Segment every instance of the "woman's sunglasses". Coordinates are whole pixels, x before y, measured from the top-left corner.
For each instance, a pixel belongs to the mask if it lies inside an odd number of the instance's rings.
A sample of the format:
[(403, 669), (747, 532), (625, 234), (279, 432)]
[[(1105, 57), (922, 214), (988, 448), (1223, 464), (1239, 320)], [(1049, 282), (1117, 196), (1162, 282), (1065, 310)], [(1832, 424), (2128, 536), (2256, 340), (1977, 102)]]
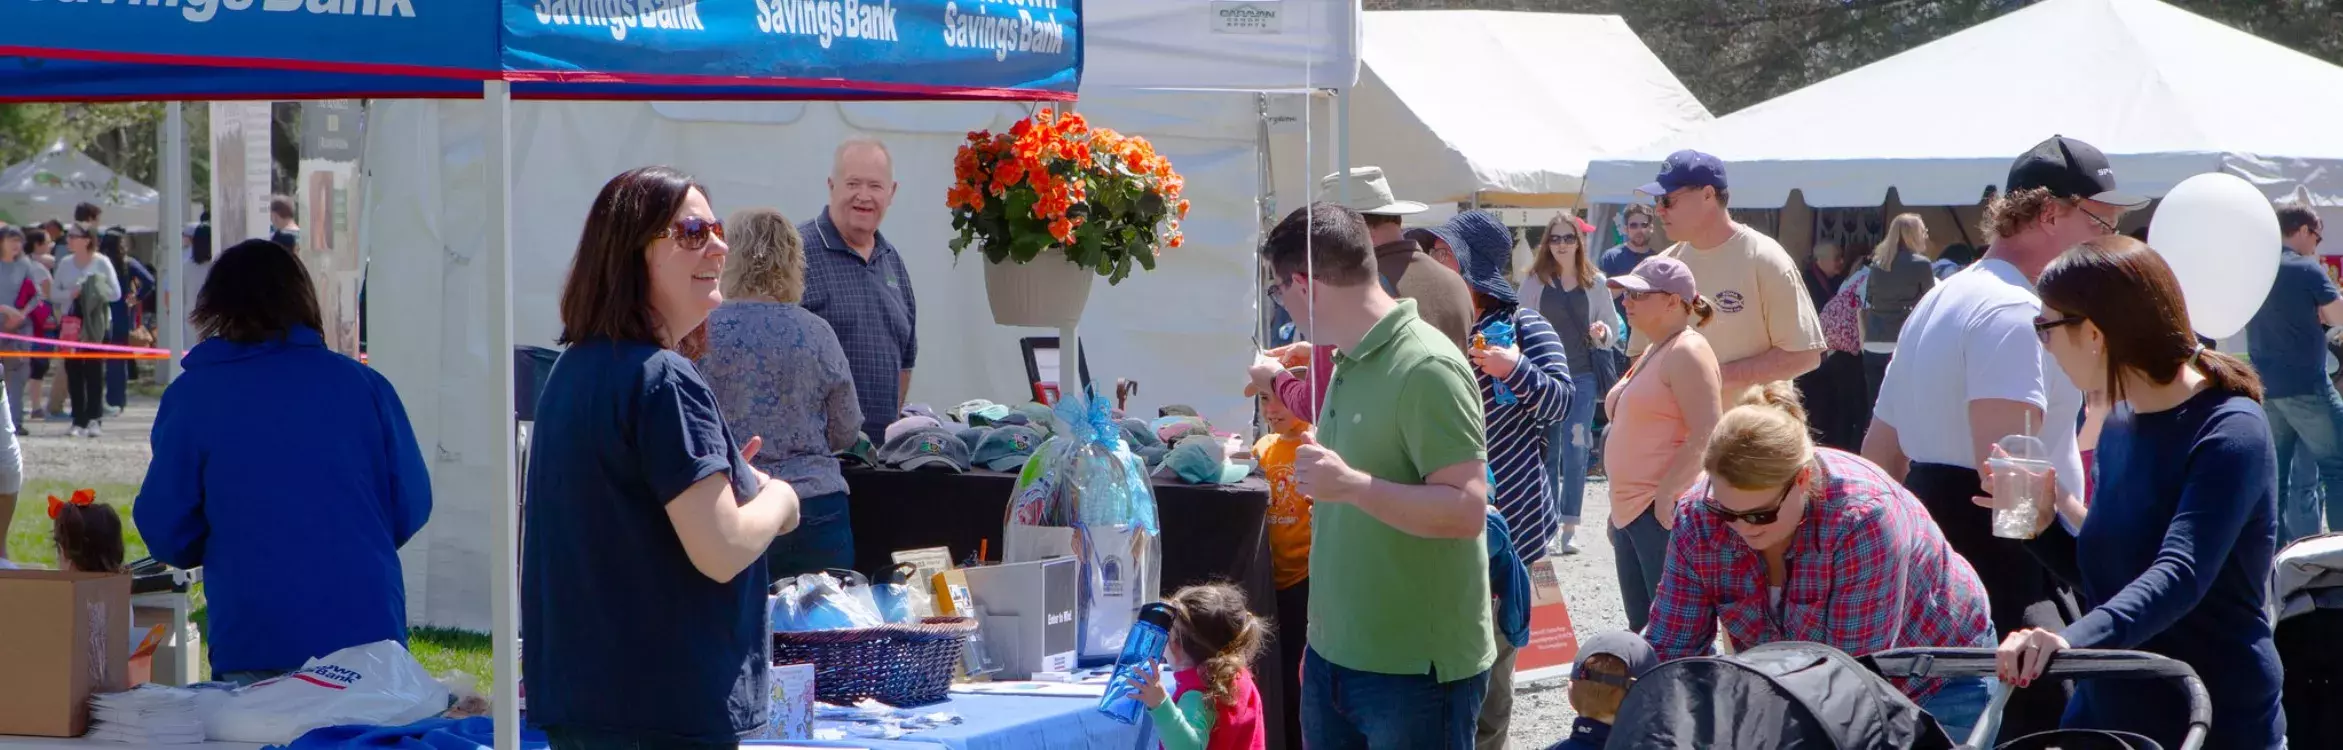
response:
[(2033, 323), (2034, 330), (2040, 343), (2047, 345), (2052, 331), (2058, 328), (2081, 322), (2084, 318), (2077, 316), (2069, 316), (2054, 320), (2048, 320), (2037, 318)]
[(722, 220), (703, 219), (695, 217), (690, 217), (678, 221), (654, 235), (655, 238), (673, 238), (679, 247), (686, 250), (697, 251), (703, 249), (712, 238), (721, 240), (726, 236)]
[(1577, 234), (1554, 233), (1546, 235), (1545, 244), (1549, 246), (1560, 245), (1579, 245), (1580, 239)]
[(1708, 491), (1702, 502), (1702, 506), (1708, 511), (1721, 517), (1729, 523), (1738, 522), (1753, 526), (1768, 526), (1777, 521), (1790, 493), (1800, 482), (1795, 476), (1783, 489), (1781, 493), (1769, 507), (1748, 511), (1735, 511), (1718, 504), (1713, 497), (1713, 480)]

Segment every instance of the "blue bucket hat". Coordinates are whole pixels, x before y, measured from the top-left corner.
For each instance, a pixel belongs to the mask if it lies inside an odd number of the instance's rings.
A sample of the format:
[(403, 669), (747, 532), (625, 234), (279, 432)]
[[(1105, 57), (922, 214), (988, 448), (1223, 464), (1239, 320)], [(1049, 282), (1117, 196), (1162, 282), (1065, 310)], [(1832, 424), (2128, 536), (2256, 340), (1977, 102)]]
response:
[(1508, 304), (1518, 303), (1514, 285), (1505, 278), (1504, 269), (1512, 253), (1513, 237), (1510, 230), (1491, 212), (1477, 209), (1458, 214), (1431, 232), (1445, 242), (1456, 252), (1464, 279), (1474, 290)]

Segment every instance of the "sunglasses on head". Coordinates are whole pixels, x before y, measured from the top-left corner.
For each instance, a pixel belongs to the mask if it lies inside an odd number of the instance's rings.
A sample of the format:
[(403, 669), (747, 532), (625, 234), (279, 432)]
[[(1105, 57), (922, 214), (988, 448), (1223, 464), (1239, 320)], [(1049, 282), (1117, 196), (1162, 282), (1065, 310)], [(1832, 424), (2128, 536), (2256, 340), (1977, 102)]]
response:
[(678, 221), (654, 235), (655, 238), (673, 238), (681, 249), (697, 251), (704, 248), (711, 238), (722, 240), (725, 236), (723, 221), (717, 220), (688, 217)]
[(1722, 518), (1729, 523), (1737, 522), (1752, 526), (1767, 526), (1776, 522), (1792, 490), (1798, 486), (1801, 477), (1793, 477), (1792, 481), (1785, 485), (1780, 494), (1769, 507), (1747, 511), (1737, 511), (1724, 507), (1716, 502), (1713, 495), (1714, 479), (1710, 485), (1708, 491), (1702, 502), (1702, 506), (1708, 511)]

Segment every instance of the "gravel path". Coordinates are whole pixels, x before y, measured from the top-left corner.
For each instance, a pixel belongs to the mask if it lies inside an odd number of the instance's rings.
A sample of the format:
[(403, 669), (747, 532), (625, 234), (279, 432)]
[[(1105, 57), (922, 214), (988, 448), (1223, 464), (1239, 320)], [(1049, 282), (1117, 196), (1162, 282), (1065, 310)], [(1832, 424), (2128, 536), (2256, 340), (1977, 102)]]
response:
[(30, 436), (19, 438), (27, 480), (46, 479), (89, 484), (112, 483), (135, 485), (141, 483), (151, 456), (148, 435), (154, 420), (158, 399), (132, 394), (124, 414), (104, 419), (100, 438), (69, 438), (70, 420), (38, 421), (27, 419)]
[[(27, 477), (85, 483), (140, 484), (151, 455), (148, 439), (157, 404), (156, 398), (133, 395), (124, 414), (105, 419), (101, 438), (67, 438), (68, 421), (32, 422), (30, 437), (20, 438)], [(1613, 565), (1613, 551), (1602, 530), (1608, 515), (1608, 485), (1600, 479), (1589, 481), (1582, 515), (1587, 521), (1578, 537), (1583, 553), (1556, 559), (1562, 588), (1580, 639), (1596, 633), (1626, 628)], [(1508, 746), (1516, 750), (1539, 750), (1564, 739), (1575, 716), (1567, 704), (1565, 680), (1551, 679), (1537, 684), (1518, 684)]]
[[(1598, 477), (1588, 481), (1578, 542), (1584, 551), (1579, 554), (1555, 558), (1559, 580), (1578, 638), (1583, 641), (1592, 634), (1626, 629), (1626, 620), (1613, 563), (1613, 551), (1604, 532), (1609, 512), (1608, 485)], [(1557, 678), (1534, 684), (1517, 684), (1508, 744), (1513, 750), (1539, 750), (1565, 738), (1576, 715), (1567, 704), (1566, 680)]]

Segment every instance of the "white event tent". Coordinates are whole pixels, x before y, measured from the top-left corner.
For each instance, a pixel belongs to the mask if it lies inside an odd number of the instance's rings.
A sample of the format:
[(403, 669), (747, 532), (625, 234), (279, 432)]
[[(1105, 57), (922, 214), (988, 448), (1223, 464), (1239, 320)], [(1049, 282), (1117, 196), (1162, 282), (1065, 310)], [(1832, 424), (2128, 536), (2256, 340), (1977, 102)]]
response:
[(123, 176), (60, 141), (30, 159), (0, 171), (0, 221), (27, 226), (52, 219), (71, 221), (75, 205), (86, 202), (102, 207), (105, 226), (122, 226), (135, 231), (153, 231), (159, 223), (158, 191)]
[[(882, 231), (901, 252), (918, 297), (920, 354), (908, 400), (945, 407), (973, 397), (1019, 402), (1030, 398), (1018, 338), (1057, 335), (1057, 330), (996, 326), (987, 305), (980, 255), (955, 260), (946, 246), (953, 233), (944, 203), (954, 153), (970, 130), (1006, 128), (1039, 105), (991, 102), (521, 102), (512, 104), (512, 307), (515, 344), (551, 347), (559, 330), (557, 302), (589, 203), (608, 177), (644, 163), (673, 164), (706, 183), (719, 213), (754, 207), (777, 208), (794, 221), (810, 220), (825, 204), (833, 148), (851, 134), (877, 135), (891, 150), (899, 189)], [(1083, 5), (1085, 70), (1077, 109), (1096, 126), (1147, 136), (1183, 173), (1192, 205), (1183, 248), (1165, 250), (1159, 268), (1111, 286), (1098, 278), (1082, 321), (1083, 356), (1102, 385), (1124, 376), (1143, 383), (1134, 412), (1172, 403), (1190, 404), (1219, 424), (1249, 424), (1252, 404), (1238, 392), (1258, 319), (1255, 253), (1268, 203), (1264, 114), (1273, 98), (1305, 99), (1307, 90), (1346, 88), (1355, 81), (1356, 0), (1287, 0), (1275, 33), (1214, 33), (1212, 0), (1094, 0)], [(364, 166), (370, 178), (362, 230), (371, 260), (369, 314), (382, 316), (371, 331), (370, 362), (398, 387), (432, 468), (435, 518), (402, 552), (411, 621), (485, 631), (489, 620), (490, 513), (497, 499), (496, 440), (511, 433), (511, 415), (497, 412), (496, 350), (480, 325), (493, 299), (476, 238), (487, 233), (484, 108), (473, 101), (398, 100), (372, 103)]]
[(1575, 206), (1589, 160), (1624, 151), (1711, 121), (1711, 114), (1618, 16), (1500, 11), (1422, 10), (1365, 12), (1362, 22), (1361, 75), (1350, 109), (1353, 163), (1381, 166), (1403, 196), (1431, 203), (1481, 201), (1509, 205), (1559, 207)]
[(1987, 187), (2000, 185), (2014, 156), (2055, 133), (2081, 138), (2108, 154), (2124, 191), (2158, 197), (2189, 176), (2223, 170), (2255, 183), (2274, 200), (2299, 194), (2330, 211), (2343, 206), (2343, 142), (2334, 123), (2343, 120), (2343, 69), (2155, 0), (2049, 0), (1715, 120), (1709, 124), (1589, 166), (1587, 196), (1598, 203), (1628, 203), (1634, 188), (1649, 181), (1666, 153), (1694, 147), (1726, 160), (1735, 207), (1772, 208), (1788, 204), (1795, 189), (1813, 207), (1879, 206), (1892, 188), (1906, 206), (1974, 206)]

